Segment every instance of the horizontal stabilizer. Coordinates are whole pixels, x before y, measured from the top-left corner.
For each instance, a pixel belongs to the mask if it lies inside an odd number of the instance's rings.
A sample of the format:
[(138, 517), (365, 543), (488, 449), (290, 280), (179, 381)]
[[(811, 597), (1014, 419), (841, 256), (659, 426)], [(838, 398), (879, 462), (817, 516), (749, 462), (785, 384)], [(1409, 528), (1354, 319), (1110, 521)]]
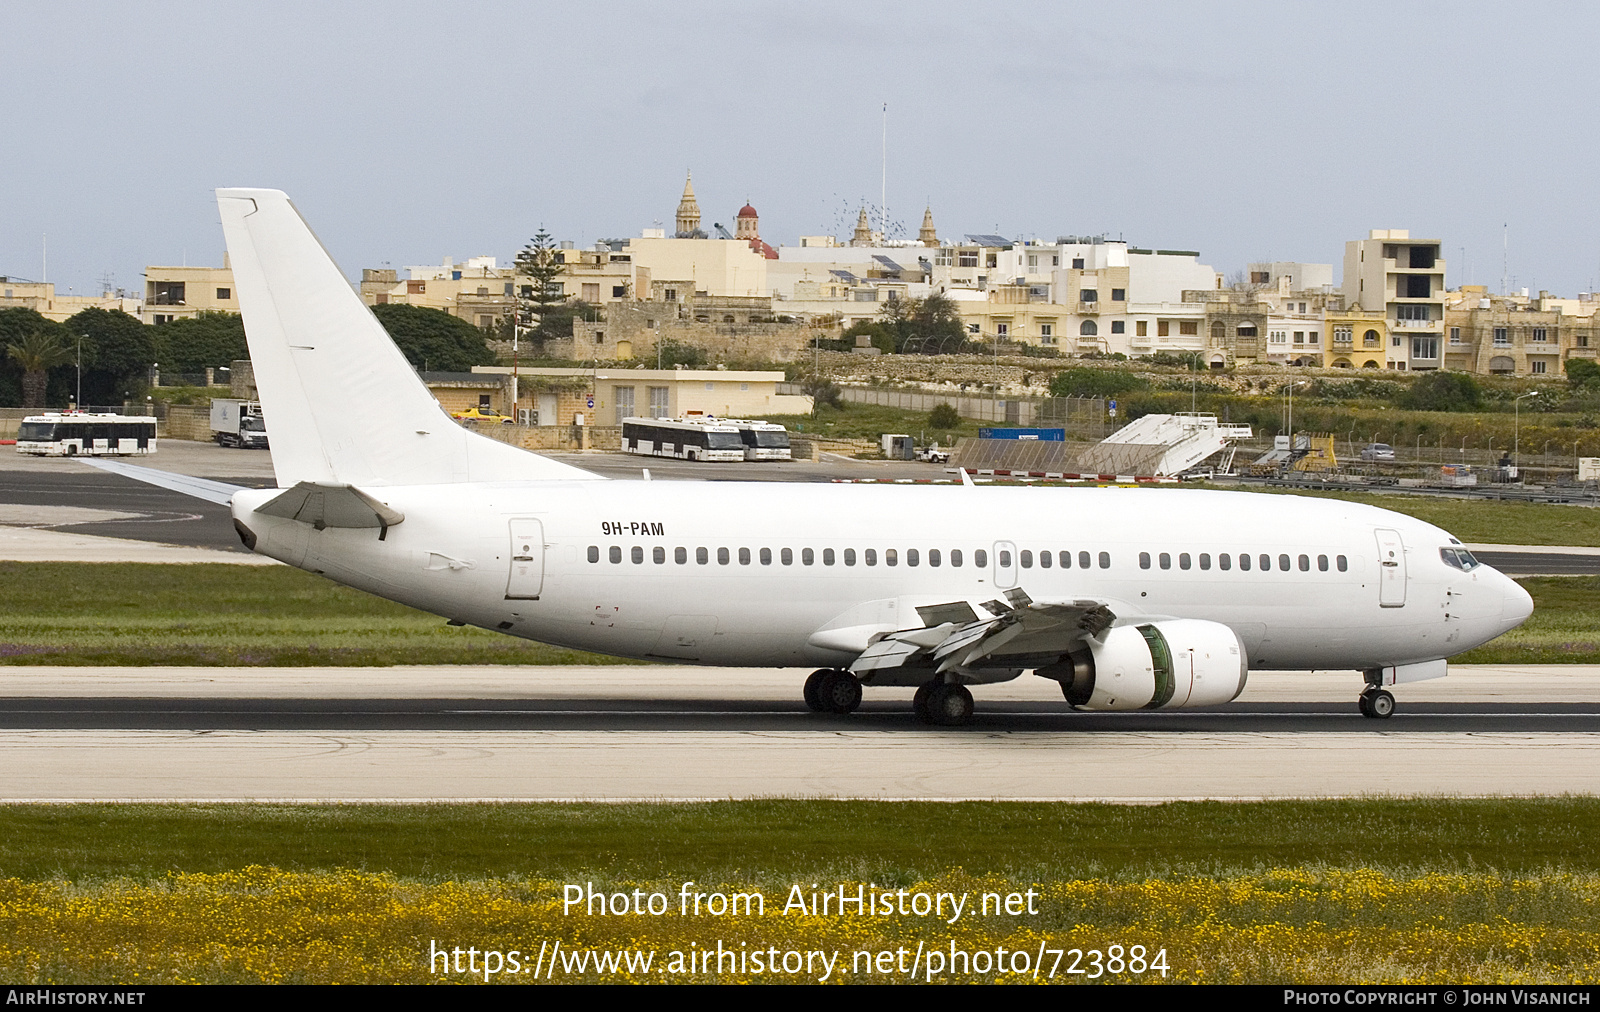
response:
[(244, 487), (120, 462), (101, 459), (76, 458), (80, 463), (148, 484), (221, 505), (229, 505), (234, 494)]
[(306, 482), (301, 482), (258, 508), (255, 512), (306, 523), (318, 530), (329, 528), (379, 528), (386, 533), (388, 527), (401, 523), (405, 519), (403, 514), (352, 486)]

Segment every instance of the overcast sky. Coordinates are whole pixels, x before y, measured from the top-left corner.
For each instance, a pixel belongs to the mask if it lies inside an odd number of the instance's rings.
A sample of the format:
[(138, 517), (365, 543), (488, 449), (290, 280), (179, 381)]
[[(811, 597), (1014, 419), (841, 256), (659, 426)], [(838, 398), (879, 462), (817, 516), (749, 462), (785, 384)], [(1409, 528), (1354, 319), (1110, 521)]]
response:
[(7, 6), (1, 68), (8, 130), (0, 151), (0, 275), (40, 279), (42, 237), (48, 234), (48, 280), (83, 294), (111, 274), (115, 285), (139, 291), (145, 264), (221, 264), (222, 239), (211, 190), (222, 185), (284, 188), (348, 274), (490, 253), (508, 261), (539, 226), (581, 244), (671, 224), (686, 169), (692, 169), (704, 220), (728, 225), (747, 198), (760, 211), (762, 236), (775, 245), (828, 231), (847, 235), (860, 201), (879, 202), (883, 103), (889, 104), (888, 201), (891, 219), (914, 233), (930, 201), (942, 237), (978, 232), (1035, 237), (1103, 233), (1145, 246), (1200, 250), (1202, 261), (1228, 273), (1261, 259), (1342, 263), (1343, 243), (1378, 226), (1443, 240), (1449, 283), (1501, 284), (1504, 225), (1512, 284), (1571, 296), (1596, 286), (1600, 249), (1594, 204), (1596, 12), (1589, 5), (1396, 3), (863, 4), (814, 2), (764, 10), (754, 4), (321, 3), (18, 3)]

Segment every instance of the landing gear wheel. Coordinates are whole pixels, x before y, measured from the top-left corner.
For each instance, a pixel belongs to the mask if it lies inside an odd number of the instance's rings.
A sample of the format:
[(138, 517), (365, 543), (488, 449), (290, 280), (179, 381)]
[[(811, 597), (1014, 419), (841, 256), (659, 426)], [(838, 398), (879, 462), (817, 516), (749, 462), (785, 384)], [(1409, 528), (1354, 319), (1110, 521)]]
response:
[(814, 712), (824, 712), (826, 708), (823, 702), (821, 691), (822, 684), (833, 673), (831, 669), (819, 669), (811, 674), (805, 681), (803, 689), (803, 697), (808, 709)]
[(927, 699), (927, 708), (933, 723), (943, 726), (960, 726), (969, 723), (974, 709), (973, 699), (970, 693), (964, 686), (957, 684), (940, 684), (933, 687)]
[(929, 724), (933, 723), (933, 716), (929, 709), (929, 698), (933, 691), (938, 687), (939, 683), (931, 681), (918, 687), (913, 698), (913, 712), (922, 723)]
[(860, 704), (862, 697), (861, 683), (851, 672), (843, 670), (832, 670), (826, 672), (818, 687), (818, 695), (823, 711), (839, 714), (848, 714), (854, 711)]
[(1389, 718), (1395, 710), (1395, 700), (1391, 693), (1382, 689), (1369, 689), (1361, 694), (1359, 703), (1362, 714), (1368, 718), (1383, 719)]

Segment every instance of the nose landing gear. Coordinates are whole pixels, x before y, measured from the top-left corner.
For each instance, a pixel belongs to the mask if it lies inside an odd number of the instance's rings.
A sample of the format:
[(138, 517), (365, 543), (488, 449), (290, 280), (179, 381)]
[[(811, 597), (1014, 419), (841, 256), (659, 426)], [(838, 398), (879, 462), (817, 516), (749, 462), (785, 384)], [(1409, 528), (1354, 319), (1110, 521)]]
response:
[(1358, 700), (1358, 707), (1363, 716), (1369, 718), (1384, 719), (1389, 717), (1393, 714), (1395, 707), (1394, 697), (1386, 690), (1369, 685), (1361, 694)]

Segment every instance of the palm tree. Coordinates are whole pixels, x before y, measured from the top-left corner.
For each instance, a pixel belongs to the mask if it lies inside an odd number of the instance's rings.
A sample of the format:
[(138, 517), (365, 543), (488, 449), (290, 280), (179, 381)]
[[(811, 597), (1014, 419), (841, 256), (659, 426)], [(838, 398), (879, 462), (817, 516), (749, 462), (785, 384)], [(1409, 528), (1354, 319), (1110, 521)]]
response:
[(73, 350), (64, 344), (53, 334), (35, 332), (24, 337), (18, 342), (7, 346), (8, 355), (23, 369), (23, 408), (41, 408), (45, 406), (47, 375), (49, 369), (66, 364), (73, 361)]

